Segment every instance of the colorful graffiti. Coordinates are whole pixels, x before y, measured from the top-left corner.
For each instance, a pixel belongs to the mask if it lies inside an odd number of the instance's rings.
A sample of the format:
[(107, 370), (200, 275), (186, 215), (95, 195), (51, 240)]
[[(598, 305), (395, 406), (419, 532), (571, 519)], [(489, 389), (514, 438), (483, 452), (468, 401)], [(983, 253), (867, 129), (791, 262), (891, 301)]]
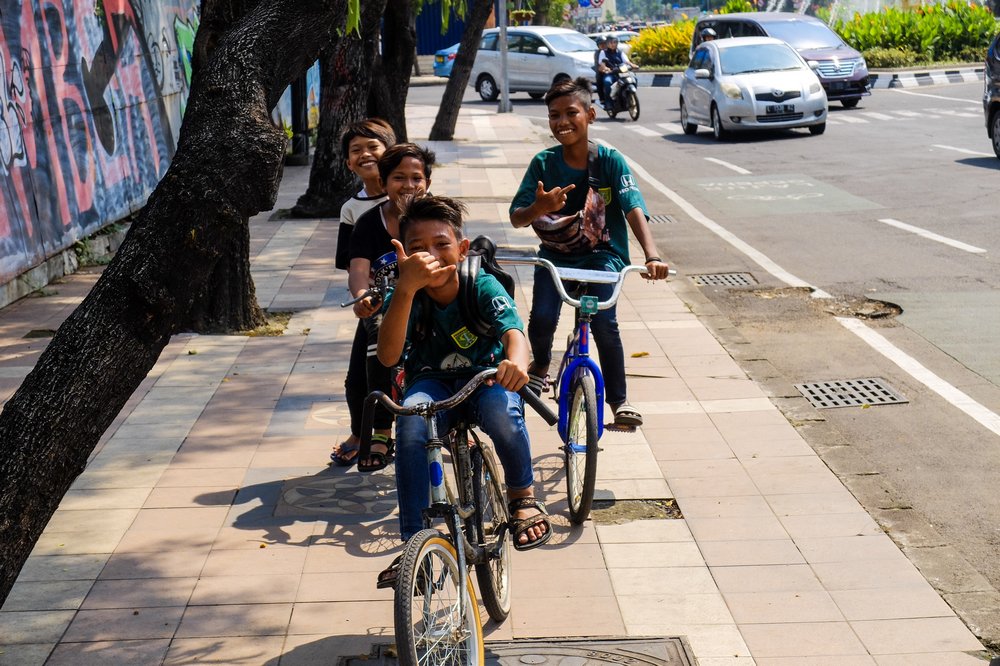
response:
[(172, 159), (190, 82), (190, 58), (198, 22), (198, 0), (0, 0), (0, 284), (111, 222), (122, 218), (140, 207)]

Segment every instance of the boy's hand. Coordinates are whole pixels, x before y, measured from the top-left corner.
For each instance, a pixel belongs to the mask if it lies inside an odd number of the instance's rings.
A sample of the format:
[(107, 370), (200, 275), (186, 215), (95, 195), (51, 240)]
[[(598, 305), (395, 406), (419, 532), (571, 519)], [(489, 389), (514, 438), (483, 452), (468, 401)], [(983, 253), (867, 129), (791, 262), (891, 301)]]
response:
[(398, 286), (414, 293), (429, 284), (441, 275), (457, 271), (458, 267), (454, 265), (446, 266), (441, 264), (437, 258), (426, 252), (417, 252), (412, 255), (407, 255), (401, 243), (395, 239), (391, 240), (396, 250), (399, 273)]
[(535, 204), (543, 214), (554, 213), (562, 210), (566, 204), (569, 192), (576, 188), (574, 183), (565, 187), (555, 187), (551, 190), (547, 192), (544, 190), (543, 183), (539, 181), (536, 188)]
[(369, 296), (353, 304), (353, 312), (358, 318), (363, 319), (370, 317), (378, 312), (380, 308), (380, 302), (378, 303), (373, 302), (371, 297)]
[(521, 367), (513, 361), (504, 358), (497, 367), (497, 372), (492, 381), (498, 383), (505, 389), (512, 392), (517, 392), (528, 383), (528, 376), (526, 367)]
[(655, 260), (651, 261), (647, 261), (645, 265), (647, 272), (643, 277), (651, 281), (662, 279), (667, 279), (669, 274), (669, 267), (667, 263), (659, 260)]

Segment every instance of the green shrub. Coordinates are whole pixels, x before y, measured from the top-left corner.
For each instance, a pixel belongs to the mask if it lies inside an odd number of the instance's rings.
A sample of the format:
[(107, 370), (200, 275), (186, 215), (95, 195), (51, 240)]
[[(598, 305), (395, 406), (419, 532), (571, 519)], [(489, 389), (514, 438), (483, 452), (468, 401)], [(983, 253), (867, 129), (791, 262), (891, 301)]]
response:
[(718, 10), (718, 14), (744, 13), (757, 11), (755, 5), (749, 0), (727, 0), (726, 4), (722, 8)]
[(917, 54), (908, 48), (890, 47), (875, 47), (861, 52), (869, 67), (876, 68), (888, 68), (905, 67), (915, 64), (917, 60)]
[(686, 66), (689, 61), (690, 48), (695, 24), (695, 19), (687, 19), (668, 25), (642, 29), (637, 36), (630, 41), (631, 51), (629, 56), (639, 64), (649, 66)]

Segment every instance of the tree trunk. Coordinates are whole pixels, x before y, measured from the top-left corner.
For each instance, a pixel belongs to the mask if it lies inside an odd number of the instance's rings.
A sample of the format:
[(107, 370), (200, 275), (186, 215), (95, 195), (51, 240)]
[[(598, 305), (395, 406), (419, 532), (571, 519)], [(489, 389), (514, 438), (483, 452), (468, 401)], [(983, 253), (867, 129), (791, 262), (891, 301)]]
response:
[(244, 232), (246, 218), (274, 206), (286, 144), (284, 133), (271, 124), (270, 112), (287, 84), (305, 71), (338, 28), (343, 30), (346, 9), (344, 0), (263, 0), (222, 39), (193, 82), (177, 150), (171, 165), (134, 222), (121, 248), (86, 298), (58, 330), (34, 368), (0, 414), (0, 594), (0, 602), (6, 598), (26, 558), (73, 480), (81, 473), (98, 440), (157, 359), (172, 334), (187, 320), (192, 303), (207, 281), (227, 239)]
[(346, 156), (341, 154), (340, 137), (347, 126), (364, 118), (372, 83), (372, 64), (377, 58), (380, 21), (387, 0), (369, 0), (362, 4), (360, 22), (360, 35), (350, 34), (339, 38), (320, 56), (321, 82), (319, 126), (308, 188), (292, 209), (292, 215), (298, 217), (338, 217), (343, 204), (358, 191), (357, 177), (346, 167)]
[(493, 8), (494, 0), (471, 0), (459, 48), (429, 138), (435, 141), (449, 141), (453, 139), (462, 101), (482, 36), (483, 30)]
[[(241, 220), (241, 230), (227, 237), (219, 248), (219, 259), (215, 264), (205, 287), (197, 296), (192, 306), (188, 320), (181, 326), (199, 333), (209, 333), (252, 329), (265, 323), (266, 318), (256, 299), (255, 289), (250, 270), (249, 243), (249, 218)], [(192, 76), (198, 76), (199, 71), (208, 64), (213, 53), (229, 30), (258, 4), (257, 0), (202, 0), (200, 22), (196, 36), (192, 61)]]
[[(532, 19), (532, 24), (538, 26), (550, 25), (549, 21), (550, 15), (551, 0), (535, 0), (533, 6), (535, 13)], [(565, 6), (565, 3), (560, 2), (560, 6)], [(555, 23), (554, 25), (560, 25), (560, 23)]]
[(405, 107), (411, 73), (416, 51), (416, 0), (394, 0), (386, 5), (383, 24), (382, 53), (376, 63), (371, 97), (369, 101), (369, 115), (381, 117), (391, 125), (399, 142), (408, 141), (405, 118)]

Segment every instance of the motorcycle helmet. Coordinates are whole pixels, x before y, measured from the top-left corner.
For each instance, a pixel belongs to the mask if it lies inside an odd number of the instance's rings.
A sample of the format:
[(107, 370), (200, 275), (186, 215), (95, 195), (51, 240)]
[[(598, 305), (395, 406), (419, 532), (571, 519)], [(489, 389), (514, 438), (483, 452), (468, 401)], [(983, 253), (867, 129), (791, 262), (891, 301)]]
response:
[(708, 27), (703, 29), (700, 33), (701, 39), (703, 41), (710, 41), (716, 39), (717, 35), (716, 31), (712, 28)]

